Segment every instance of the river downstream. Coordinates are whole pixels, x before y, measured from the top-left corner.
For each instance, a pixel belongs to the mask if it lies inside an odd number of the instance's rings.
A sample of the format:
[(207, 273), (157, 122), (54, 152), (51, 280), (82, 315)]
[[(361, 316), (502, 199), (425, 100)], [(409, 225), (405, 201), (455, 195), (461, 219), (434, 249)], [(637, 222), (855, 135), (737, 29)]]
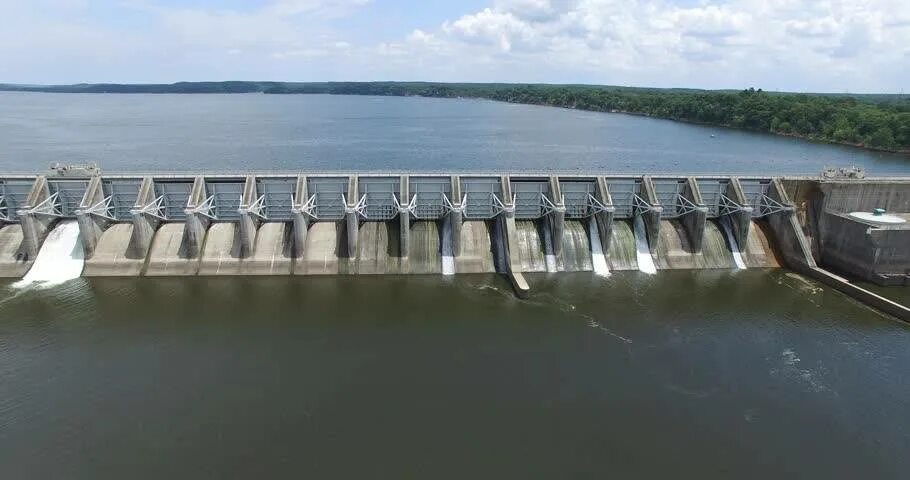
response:
[(650, 276), (634, 272), (617, 273), (605, 279), (584, 274), (532, 277), (536, 294), (529, 302), (515, 299), (504, 279), (486, 276), (256, 279), (81, 279), (43, 292), (2, 289), (0, 333), (0, 462), (9, 478), (118, 478), (295, 476), (464, 478), (483, 471), (485, 476), (531, 478), (601, 478), (605, 470), (620, 476), (673, 476), (681, 470), (704, 478), (745, 477), (901, 478), (907, 467), (910, 384), (910, 330), (836, 293), (782, 271), (676, 272)]

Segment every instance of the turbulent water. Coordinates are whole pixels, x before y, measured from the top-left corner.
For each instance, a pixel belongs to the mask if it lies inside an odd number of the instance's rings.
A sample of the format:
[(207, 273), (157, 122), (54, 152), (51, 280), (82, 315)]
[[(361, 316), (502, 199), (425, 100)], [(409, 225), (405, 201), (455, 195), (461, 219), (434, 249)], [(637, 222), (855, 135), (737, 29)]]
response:
[(721, 220), (719, 223), (723, 231), (733, 257), (735, 265), (737, 269), (743, 269), (747, 268), (734, 234), (727, 220)]
[(539, 272), (556, 271), (548, 268), (546, 257), (545, 246), (539, 225), (534, 220), (515, 220), (517, 238), (514, 240), (519, 251), (510, 253), (519, 264), (524, 272)]
[(562, 264), (560, 270), (566, 272), (580, 272), (593, 270), (592, 261), (592, 249), (588, 233), (583, 222), (575, 220), (566, 220), (564, 230), (561, 260)]
[(588, 228), (590, 241), (592, 252), (592, 266), (593, 270), (596, 275), (605, 277), (610, 275), (609, 267), (607, 263), (599, 230), (594, 219), (588, 221)]
[(80, 236), (78, 223), (74, 220), (61, 222), (54, 227), (47, 235), (32, 266), (21, 280), (16, 282), (15, 286), (21, 288), (32, 286), (45, 287), (51, 287), (79, 277), (81, 275), (84, 264), (84, 251)]
[(649, 249), (648, 240), (644, 223), (641, 216), (635, 216), (633, 220), (633, 229), (636, 258), (636, 262), (640, 271), (649, 274), (656, 274), (656, 269), (653, 257)]
[(607, 259), (608, 258), (609, 266), (614, 270), (638, 270), (637, 258), (636, 241), (630, 221), (614, 220), (611, 232), (611, 240), (609, 244)]

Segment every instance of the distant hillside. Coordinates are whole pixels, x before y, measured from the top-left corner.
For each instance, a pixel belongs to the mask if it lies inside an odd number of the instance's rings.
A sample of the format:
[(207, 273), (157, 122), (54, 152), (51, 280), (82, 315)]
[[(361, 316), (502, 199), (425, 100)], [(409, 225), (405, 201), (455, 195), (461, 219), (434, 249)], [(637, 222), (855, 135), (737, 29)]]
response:
[(654, 117), (779, 134), (881, 150), (910, 153), (910, 98), (903, 95), (873, 94), (800, 94), (749, 89), (741, 91), (721, 90), (671, 89), (586, 85), (401, 82), (264, 82), (230, 81), (226, 82), (182, 82), (171, 84), (0, 85), (2, 91), (77, 93), (254, 93), (277, 94), (327, 94), (480, 98), (515, 103), (542, 105), (596, 111), (640, 114)]

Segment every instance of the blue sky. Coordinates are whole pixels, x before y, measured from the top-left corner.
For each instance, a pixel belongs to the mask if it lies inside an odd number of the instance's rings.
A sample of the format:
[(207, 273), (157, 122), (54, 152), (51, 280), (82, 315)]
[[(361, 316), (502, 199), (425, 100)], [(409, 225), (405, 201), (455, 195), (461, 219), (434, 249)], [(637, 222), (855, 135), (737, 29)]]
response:
[(402, 80), (588, 83), (672, 87), (735, 88), (753, 86), (774, 90), (852, 92), (897, 92), (910, 89), (910, 11), (905, 0), (468, 0), (459, 1), (361, 0), (0, 0), (0, 82), (29, 83), (123, 82), (164, 82), (204, 80)]

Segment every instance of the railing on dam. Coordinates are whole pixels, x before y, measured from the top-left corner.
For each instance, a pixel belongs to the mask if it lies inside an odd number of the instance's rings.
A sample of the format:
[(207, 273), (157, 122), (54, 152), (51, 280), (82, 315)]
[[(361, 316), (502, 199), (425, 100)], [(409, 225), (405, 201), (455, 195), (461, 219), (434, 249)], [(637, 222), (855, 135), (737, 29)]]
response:
[[(165, 221), (185, 221), (195, 184), (200, 183), (202, 199), (194, 208), (219, 221), (237, 221), (241, 214), (244, 191), (252, 191), (256, 214), (269, 221), (289, 221), (302, 209), (315, 221), (339, 221), (352, 208), (363, 221), (389, 221), (405, 210), (418, 219), (439, 219), (454, 208), (460, 208), (467, 219), (492, 219), (509, 207), (519, 219), (542, 218), (558, 208), (564, 209), (566, 218), (587, 218), (609, 207), (615, 218), (629, 218), (659, 208), (660, 218), (678, 218), (702, 207), (709, 218), (717, 218), (737, 208), (750, 208), (753, 216), (767, 215), (782, 207), (767, 198), (771, 178), (737, 178), (744, 198), (738, 202), (730, 194), (732, 177), (687, 176), (565, 175), (516, 174), (510, 175), (401, 175), (383, 174), (343, 175), (323, 172), (315, 175), (274, 174), (260, 175), (223, 174), (191, 175), (176, 174), (134, 175), (99, 175), (103, 207), (95, 210), (116, 221), (129, 221), (133, 212), (151, 212)], [(45, 177), (36, 175), (0, 178), (0, 221), (16, 222), (21, 211), (38, 207), (27, 203), (35, 188), (47, 190), (40, 213), (73, 218), (85, 198), (92, 177)], [(144, 183), (148, 184), (152, 194), (144, 200), (139, 198)], [(296, 191), (300, 179), (305, 185), (304, 192)], [(35, 183), (42, 178), (46, 181), (39, 187)], [(402, 199), (402, 185), (408, 196)], [(598, 181), (604, 185), (598, 192)]]

